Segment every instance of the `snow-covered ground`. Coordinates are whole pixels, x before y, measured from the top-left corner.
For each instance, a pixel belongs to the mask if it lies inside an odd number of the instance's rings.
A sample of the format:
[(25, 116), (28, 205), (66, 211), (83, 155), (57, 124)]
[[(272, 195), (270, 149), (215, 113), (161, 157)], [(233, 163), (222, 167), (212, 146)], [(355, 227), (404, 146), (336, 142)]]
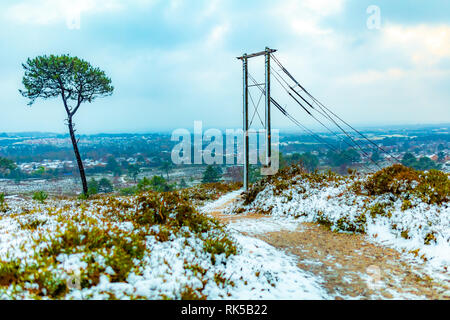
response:
[[(295, 227), (295, 221), (302, 222), (320, 222), (329, 226), (332, 230), (342, 232), (364, 232), (370, 240), (396, 249), (404, 253), (406, 257), (425, 264), (431, 273), (438, 271), (435, 275), (450, 280), (448, 269), (450, 265), (450, 210), (448, 201), (441, 204), (429, 204), (414, 196), (410, 196), (410, 205), (405, 208), (403, 200), (390, 194), (375, 196), (369, 196), (355, 193), (352, 189), (355, 180), (351, 178), (343, 178), (335, 180), (317, 182), (307, 178), (303, 175), (293, 176), (291, 181), (279, 181), (283, 183), (289, 183), (285, 187), (277, 190), (276, 183), (265, 185), (250, 204), (237, 203), (228, 213), (239, 212), (258, 212), (269, 213), (273, 219), (268, 221), (267, 228), (275, 224), (278, 219), (280, 225)], [(256, 227), (250, 221), (247, 228)]]
[[(135, 196), (102, 200), (79, 201), (75, 200), (48, 201), (44, 204), (15, 198), (7, 198), (8, 211), (0, 213), (0, 299), (32, 299), (36, 298), (53, 299), (107, 299), (111, 298), (172, 299), (190, 298), (225, 299), (327, 299), (327, 294), (320, 286), (318, 280), (299, 269), (293, 258), (260, 240), (242, 235), (236, 231), (211, 225), (209, 230), (200, 232), (188, 225), (175, 229), (166, 227), (175, 224), (178, 212), (168, 212), (167, 226), (163, 224), (143, 225), (137, 224), (133, 216), (151, 202), (143, 202)], [(236, 247), (237, 251), (228, 255), (224, 253), (215, 254), (206, 249), (209, 244), (224, 238), (230, 239)], [(205, 205), (200, 211), (211, 210), (229, 201), (236, 194), (231, 194)], [(117, 280), (127, 262), (129, 269), (123, 279)], [(144, 248), (139, 258), (133, 256), (140, 246)]]

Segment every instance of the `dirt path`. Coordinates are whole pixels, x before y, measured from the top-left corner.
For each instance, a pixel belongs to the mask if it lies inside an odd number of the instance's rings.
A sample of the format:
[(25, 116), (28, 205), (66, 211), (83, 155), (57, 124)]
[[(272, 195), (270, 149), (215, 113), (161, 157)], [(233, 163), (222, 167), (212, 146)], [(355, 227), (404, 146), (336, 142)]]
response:
[[(262, 240), (273, 246), (298, 257), (298, 267), (320, 277), (323, 281), (323, 285), (331, 296), (337, 299), (418, 299), (445, 299), (450, 300), (450, 281), (440, 281), (431, 279), (424, 271), (423, 266), (406, 261), (398, 251), (368, 242), (363, 235), (335, 233), (322, 226), (311, 223), (302, 223), (294, 230), (286, 230), (271, 232), (252, 233), (248, 234), (244, 231), (242, 233)], [(248, 223), (265, 223), (269, 217), (255, 214), (241, 215), (231, 215), (223, 214), (224, 209), (236, 201), (236, 196), (209, 210), (210, 214), (225, 224)]]

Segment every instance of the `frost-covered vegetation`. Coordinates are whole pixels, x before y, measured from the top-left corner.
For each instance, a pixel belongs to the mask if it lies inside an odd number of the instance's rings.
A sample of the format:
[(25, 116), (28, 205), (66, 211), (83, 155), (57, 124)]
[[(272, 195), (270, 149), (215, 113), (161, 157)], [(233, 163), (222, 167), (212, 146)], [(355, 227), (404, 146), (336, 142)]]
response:
[[(255, 247), (251, 241), (246, 241), (246, 247), (242, 247), (223, 225), (214, 219), (199, 212), (190, 199), (200, 202), (216, 198), (223, 193), (236, 189), (237, 185), (211, 184), (176, 192), (145, 192), (135, 196), (117, 197), (109, 195), (97, 196), (88, 200), (70, 199), (62, 200), (48, 199), (44, 202), (13, 199), (5, 199), (3, 205), (4, 209), (0, 216), (0, 299), (200, 299), (277, 297), (269, 294), (281, 279), (276, 269), (265, 265), (268, 258), (257, 253), (259, 244)], [(292, 268), (294, 285), (299, 286), (304, 277)], [(312, 287), (309, 294), (316, 288)]]
[(216, 182), (210, 183), (200, 184), (194, 187), (185, 190), (186, 193), (191, 201), (198, 205), (203, 203), (207, 201), (216, 200), (222, 195), (242, 188), (242, 183), (235, 182), (231, 183), (225, 183)]
[(450, 212), (449, 208), (450, 186), (449, 175), (437, 170), (419, 171), (400, 165), (394, 165), (367, 176), (361, 176), (354, 172), (349, 176), (343, 176), (332, 173), (306, 173), (299, 165), (283, 169), (276, 175), (265, 178), (252, 186), (232, 211), (240, 213), (249, 212), (293, 217), (305, 221), (320, 223), (333, 231), (359, 233), (367, 234), (374, 239), (388, 241), (394, 246), (408, 251), (424, 260), (432, 260), (438, 267), (446, 269), (450, 262)]

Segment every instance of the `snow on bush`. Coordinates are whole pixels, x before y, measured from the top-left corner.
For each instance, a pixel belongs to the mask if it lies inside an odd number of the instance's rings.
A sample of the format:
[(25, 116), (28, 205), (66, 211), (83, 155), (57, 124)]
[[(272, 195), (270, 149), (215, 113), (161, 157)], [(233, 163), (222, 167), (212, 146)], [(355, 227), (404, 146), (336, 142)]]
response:
[(262, 299), (285, 298), (298, 299), (302, 298), (317, 299), (324, 297), (323, 291), (310, 279), (295, 267), (295, 262), (285, 258), (283, 263), (273, 260), (284, 254), (249, 239), (238, 241), (217, 221), (200, 213), (192, 205), (187, 191), (164, 193), (147, 192), (136, 196), (124, 197), (103, 196), (89, 200), (48, 200), (44, 203), (21, 200), (11, 200), (0, 217), (0, 299), (214, 299)]
[(435, 170), (421, 172), (399, 165), (395, 165), (368, 176), (360, 176), (356, 174), (346, 177), (337, 175), (331, 172), (323, 173), (306, 173), (297, 165), (280, 171), (277, 175), (266, 178), (254, 184), (248, 192), (244, 194), (243, 201), (233, 208), (234, 212), (252, 212), (282, 216), (289, 216), (297, 218), (302, 221), (317, 222), (327, 227), (332, 231), (368, 234), (371, 238), (407, 251), (441, 269), (446, 269), (450, 263), (450, 214), (449, 205), (450, 183), (448, 174)]

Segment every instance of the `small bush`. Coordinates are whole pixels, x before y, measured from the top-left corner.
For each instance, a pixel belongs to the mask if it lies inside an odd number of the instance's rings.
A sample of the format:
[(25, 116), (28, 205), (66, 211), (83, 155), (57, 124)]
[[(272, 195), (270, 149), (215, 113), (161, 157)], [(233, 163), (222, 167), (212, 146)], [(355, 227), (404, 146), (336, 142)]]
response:
[(237, 249), (235, 245), (228, 237), (224, 236), (223, 237), (217, 238), (210, 238), (205, 240), (204, 247), (204, 251), (210, 253), (211, 255), (211, 260), (214, 265), (216, 261), (215, 256), (216, 255), (224, 254), (227, 258), (231, 255), (233, 255), (237, 253)]
[(400, 234), (402, 238), (406, 239), (410, 239), (409, 232), (407, 229), (400, 232), (402, 233)]
[(191, 287), (187, 285), (186, 286), (182, 291), (181, 294), (181, 300), (206, 300), (207, 297), (201, 293), (197, 291)]
[(11, 261), (0, 261), (0, 287), (8, 287), (13, 286), (13, 290), (16, 290), (16, 287), (23, 287), (27, 283), (35, 283), (38, 285), (37, 289), (33, 289), (33, 293), (37, 296), (48, 296), (52, 298), (60, 298), (69, 291), (65, 280), (60, 278), (51, 272), (47, 270), (44, 264), (41, 263), (28, 265), (26, 267), (22, 265), (19, 259), (16, 259)]
[(372, 207), (368, 208), (368, 213), (372, 216), (370, 217), (375, 218), (378, 216), (385, 216), (389, 217), (391, 213), (387, 212), (386, 213), (386, 209), (387, 205), (382, 203), (375, 203)]
[[(433, 169), (428, 172), (422, 172), (397, 164), (390, 167), (382, 169), (371, 176), (366, 182), (364, 186), (368, 191), (370, 195), (379, 195), (391, 193), (396, 196), (401, 197), (405, 196), (409, 198), (408, 194), (412, 194), (417, 196), (423, 201), (429, 204), (440, 204), (449, 201), (450, 193), (450, 181), (447, 173)], [(405, 211), (411, 203), (405, 202), (403, 207)]]
[(419, 182), (419, 173), (415, 170), (404, 166), (399, 164), (395, 164), (395, 165), (385, 168), (377, 172), (368, 178), (364, 185), (364, 186), (369, 193), (369, 195), (381, 195), (387, 193), (391, 193), (398, 196), (403, 192), (412, 190), (414, 181)]
[[(148, 226), (157, 225), (164, 226), (175, 232), (183, 227), (187, 227), (193, 232), (197, 234), (209, 231), (213, 227), (217, 226), (218, 222), (214, 219), (199, 213), (193, 206), (188, 194), (184, 191), (162, 192), (163, 193), (151, 192), (142, 193), (135, 198), (132, 198), (132, 202), (123, 201), (112, 197), (101, 200), (101, 205), (108, 208), (109, 214), (122, 221), (130, 221), (138, 226)], [(161, 241), (167, 241), (168, 234), (155, 234), (156, 238), (161, 238)]]
[(252, 203), (255, 200), (259, 193), (263, 191), (266, 186), (266, 179), (261, 179), (252, 185), (249, 189), (249, 190), (243, 193), (243, 198), (244, 202), (243, 203), (244, 205), (248, 205)]
[(420, 196), (422, 200), (430, 204), (441, 204), (445, 202), (449, 201), (450, 193), (450, 182), (448, 174), (438, 170), (433, 169), (426, 173), (420, 175), (421, 180), (419, 184), (416, 189), (416, 193)]
[(32, 199), (41, 203), (44, 203), (48, 198), (48, 194), (44, 191), (39, 191), (34, 193)]
[(20, 266), (20, 262), (19, 260), (7, 261), (1, 261), (0, 259), (0, 286), (9, 286), (9, 285), (18, 281), (21, 275), (20, 272), (21, 267)]
[(139, 191), (137, 187), (133, 186), (131, 187), (129, 187), (120, 189), (119, 194), (122, 196), (128, 196), (137, 194)]
[(436, 243), (437, 240), (434, 232), (432, 232), (428, 233), (425, 237), (424, 242), (425, 245), (430, 245), (432, 243)]
[(22, 223), (19, 221), (19, 223), (22, 229), (29, 230), (35, 230), (39, 227), (46, 224), (47, 221), (45, 220), (40, 220), (37, 219), (29, 221)]
[(292, 180), (277, 180), (273, 182), (274, 186), (274, 194), (276, 195), (280, 195), (282, 192), (290, 187), (292, 183)]
[(349, 218), (345, 217), (340, 218), (337, 222), (335, 226), (337, 230), (348, 232), (357, 233), (363, 233), (363, 235), (366, 231), (366, 226), (367, 220), (365, 214), (361, 214), (353, 221), (352, 222)]
[(88, 183), (88, 194), (90, 195), (94, 195), (98, 193), (99, 191), (99, 185), (98, 181), (93, 178), (91, 178)]
[(4, 193), (0, 193), (0, 212), (6, 212), (10, 209), (9, 208), (5, 201), (5, 195)]
[(77, 199), (80, 200), (84, 201), (89, 199), (89, 195), (90, 193), (87, 195), (83, 193), (79, 194), (81, 195), (78, 195)]
[(331, 220), (321, 211), (320, 210), (317, 214), (316, 221), (321, 225), (325, 227), (330, 230), (333, 224)]
[(412, 200), (406, 199), (404, 199), (402, 203), (401, 210), (404, 211), (409, 209), (413, 207), (413, 205), (411, 201)]
[(331, 183), (336, 183), (345, 178), (330, 171), (323, 173), (316, 172), (308, 173), (301, 164), (295, 164), (288, 167), (286, 167), (278, 171), (275, 175), (267, 176), (250, 186), (249, 190), (243, 193), (243, 205), (249, 205), (254, 201), (260, 192), (261, 192), (270, 184), (274, 186), (274, 195), (280, 195), (285, 190), (298, 183), (297, 179), (293, 179), (298, 176), (300, 179), (308, 181), (313, 184), (317, 185), (319, 187), (327, 185)]

